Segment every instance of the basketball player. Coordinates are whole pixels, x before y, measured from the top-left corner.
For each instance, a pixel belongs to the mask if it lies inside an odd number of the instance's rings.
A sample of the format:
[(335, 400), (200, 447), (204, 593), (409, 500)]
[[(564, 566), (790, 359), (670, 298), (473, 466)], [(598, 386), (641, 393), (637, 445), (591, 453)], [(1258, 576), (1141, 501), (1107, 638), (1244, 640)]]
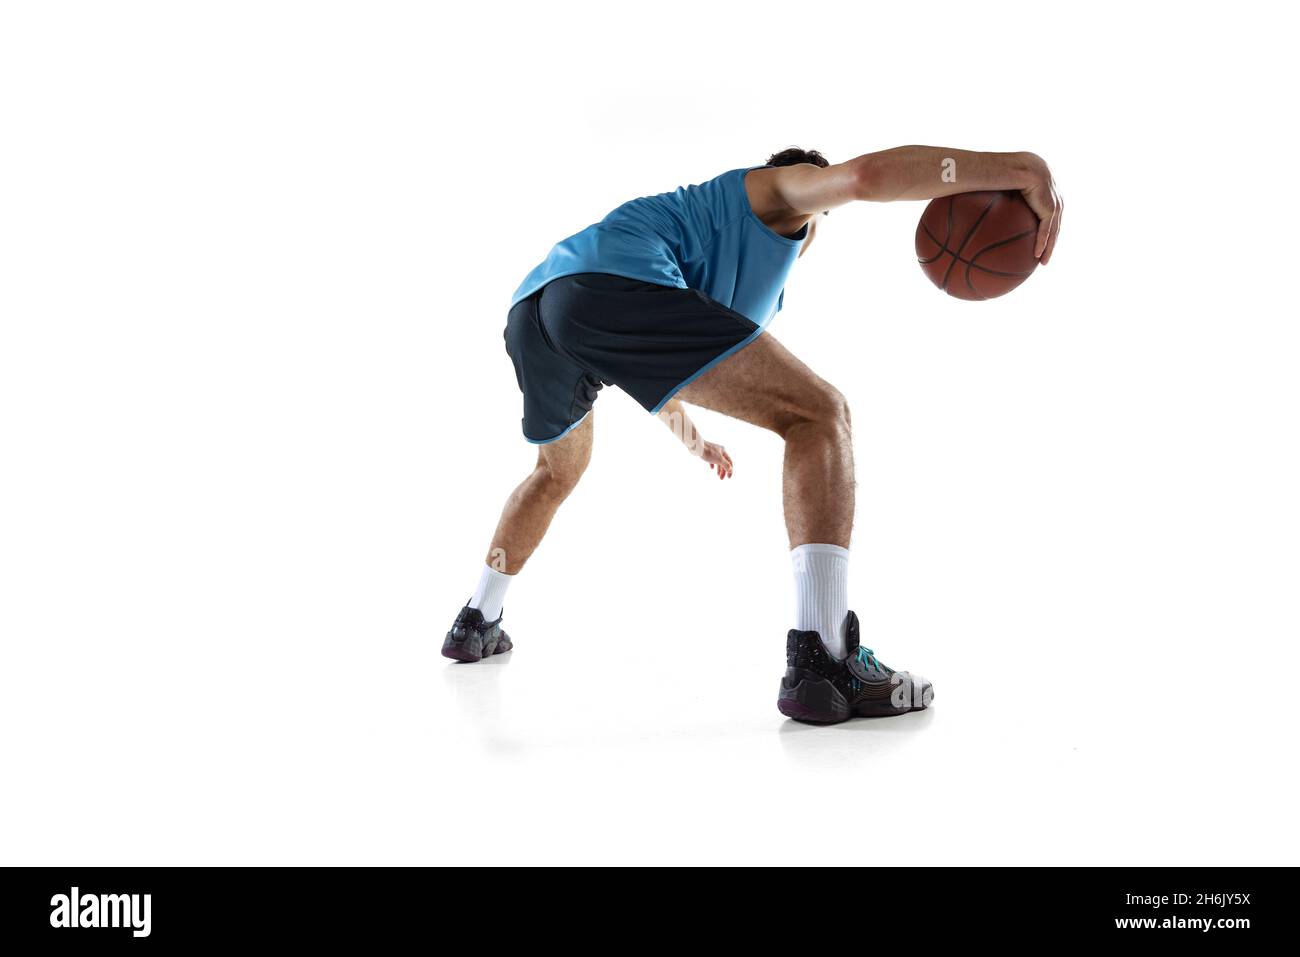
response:
[[(783, 495), (797, 600), (777, 707), (791, 718), (825, 724), (853, 717), (897, 714), (926, 707), (934, 695), (931, 683), (907, 672), (895, 672), (862, 644), (847, 594), (849, 544), (854, 512), (854, 473), (849, 411), (843, 395), (785, 349), (765, 328), (782, 305), (786, 276), (815, 240), (818, 215), (854, 201), (922, 200), (975, 190), (1019, 190), (1039, 219), (1034, 255), (1045, 265), (1051, 259), (1064, 209), (1046, 163), (1033, 153), (987, 153), (906, 145), (832, 165), (818, 152), (787, 148), (759, 166), (731, 170), (703, 183), (627, 202), (593, 225), (558, 243), (515, 291), (504, 335), (523, 396), (523, 436), (540, 447), (536, 466), (507, 500), (476, 589), (445, 638), (443, 655), (472, 662), (513, 647), (501, 624), (504, 594), (544, 535), (559, 506), (576, 486), (589, 462), (593, 441), (593, 404), (601, 387), (615, 384), (653, 414), (682, 415), (681, 402), (702, 406), (772, 430), (785, 441)], [(717, 452), (714, 465), (732, 465)]]

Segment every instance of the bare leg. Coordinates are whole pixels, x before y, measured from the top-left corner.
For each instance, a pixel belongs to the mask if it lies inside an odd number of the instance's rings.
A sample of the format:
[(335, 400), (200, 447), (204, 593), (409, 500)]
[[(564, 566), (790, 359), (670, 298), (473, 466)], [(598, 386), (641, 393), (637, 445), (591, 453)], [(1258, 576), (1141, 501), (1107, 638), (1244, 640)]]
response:
[(593, 439), (593, 413), (589, 413), (583, 422), (559, 440), (539, 447), (537, 463), (533, 471), (514, 491), (506, 502), (486, 559), (488, 565), (495, 570), (512, 575), (518, 573), (544, 536), (559, 506), (576, 486), (590, 461)]
[(680, 399), (773, 430), (785, 440), (783, 484), (784, 510), (791, 548), (807, 543), (826, 543), (848, 548), (854, 516), (854, 475), (849, 411), (843, 395), (766, 333), (678, 392)]

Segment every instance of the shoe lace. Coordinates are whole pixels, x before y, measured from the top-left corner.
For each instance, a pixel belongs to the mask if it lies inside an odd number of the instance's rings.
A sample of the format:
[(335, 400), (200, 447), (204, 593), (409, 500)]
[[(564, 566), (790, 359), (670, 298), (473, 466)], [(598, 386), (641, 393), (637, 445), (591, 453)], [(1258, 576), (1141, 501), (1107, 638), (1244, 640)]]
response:
[(859, 646), (857, 652), (858, 661), (868, 670), (875, 670), (883, 674), (889, 673), (889, 669), (880, 662), (876, 656), (873, 650), (864, 646)]

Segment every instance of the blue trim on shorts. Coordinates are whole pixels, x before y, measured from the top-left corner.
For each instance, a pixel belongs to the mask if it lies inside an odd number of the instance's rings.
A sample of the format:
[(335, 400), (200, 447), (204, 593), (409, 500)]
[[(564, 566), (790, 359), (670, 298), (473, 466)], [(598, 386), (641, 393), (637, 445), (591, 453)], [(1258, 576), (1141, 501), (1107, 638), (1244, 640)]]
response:
[(537, 440), (524, 436), (525, 440), (530, 444), (539, 445), (549, 444), (562, 438), (582, 423), (592, 411), (588, 410), (581, 418), (570, 425), (563, 431), (557, 435), (547, 439)]
[(666, 404), (682, 389), (721, 362), (752, 342), (766, 330), (767, 321), (759, 326), (750, 336), (720, 354), (690, 376), (672, 388), (649, 413), (656, 416)]

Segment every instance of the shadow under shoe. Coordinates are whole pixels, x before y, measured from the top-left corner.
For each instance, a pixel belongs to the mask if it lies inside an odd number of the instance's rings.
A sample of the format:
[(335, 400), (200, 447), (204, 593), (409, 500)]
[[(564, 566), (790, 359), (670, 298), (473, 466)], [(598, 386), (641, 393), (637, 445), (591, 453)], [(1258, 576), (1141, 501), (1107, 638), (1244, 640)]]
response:
[(787, 639), (787, 672), (782, 680), (777, 705), (782, 714), (795, 720), (820, 724), (837, 723), (853, 717), (878, 717), (902, 714), (927, 708), (934, 697), (933, 685), (922, 677), (891, 669), (878, 660), (872, 650), (860, 646), (857, 614), (849, 611), (846, 629), (847, 656), (842, 662), (831, 655), (817, 632), (790, 630)]
[(503, 615), (492, 622), (486, 622), (481, 611), (465, 605), (461, 610), (445, 638), (441, 652), (444, 657), (463, 662), (476, 662), (493, 655), (510, 651), (514, 644), (500, 626)]

